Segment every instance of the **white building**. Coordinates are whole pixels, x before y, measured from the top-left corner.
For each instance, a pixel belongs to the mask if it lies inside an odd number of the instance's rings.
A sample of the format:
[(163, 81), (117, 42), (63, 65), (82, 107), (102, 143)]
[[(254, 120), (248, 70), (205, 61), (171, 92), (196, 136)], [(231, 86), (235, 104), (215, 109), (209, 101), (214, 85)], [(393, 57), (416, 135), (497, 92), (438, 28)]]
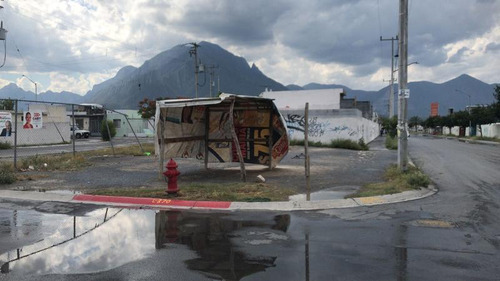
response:
[(309, 141), (320, 141), (324, 144), (336, 139), (349, 139), (357, 142), (361, 139), (368, 143), (375, 139), (380, 134), (380, 127), (378, 123), (370, 119), (364, 118), (361, 110), (354, 108), (345, 109), (341, 107), (342, 101), (345, 95), (343, 89), (335, 89), (306, 90), (292, 91), (268, 91), (261, 93), (260, 97), (274, 99), (275, 103), (286, 121), (290, 140), (302, 140), (304, 137), (304, 118), (305, 102), (309, 103)]

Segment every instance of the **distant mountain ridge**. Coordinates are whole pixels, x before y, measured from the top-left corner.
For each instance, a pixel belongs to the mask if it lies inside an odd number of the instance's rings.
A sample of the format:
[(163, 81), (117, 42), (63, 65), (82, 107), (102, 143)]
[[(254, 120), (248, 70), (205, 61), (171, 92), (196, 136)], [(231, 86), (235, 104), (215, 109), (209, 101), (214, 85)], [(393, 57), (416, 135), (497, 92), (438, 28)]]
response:
[[(120, 70), (115, 77), (95, 86), (85, 97), (86, 102), (103, 104), (111, 108), (135, 108), (140, 100), (147, 98), (153, 99), (157, 97), (195, 97), (194, 58), (189, 56), (189, 46), (179, 45), (169, 50), (161, 53), (146, 62), (138, 68), (128, 66)], [(198, 50), (198, 58), (205, 67), (205, 72), (199, 74), (198, 86), (198, 97), (210, 97), (209, 80), (210, 82), (209, 66), (217, 66), (213, 79), (212, 96), (217, 96), (217, 88), (219, 81), (221, 91), (246, 95), (257, 95), (264, 91), (266, 87), (279, 90), (286, 90), (286, 87), (266, 76), (254, 65), (250, 66), (244, 58), (235, 56), (217, 45), (202, 41)]]
[[(145, 98), (154, 99), (158, 97), (194, 97), (194, 58), (189, 55), (190, 46), (178, 45), (169, 50), (163, 52), (146, 61), (140, 67), (126, 66), (120, 69), (113, 78), (96, 85), (84, 96), (64, 91), (59, 93), (49, 91), (39, 94), (36, 98), (33, 92), (25, 91), (14, 84), (9, 84), (0, 90), (0, 98), (22, 99), (70, 103), (97, 103), (113, 109), (136, 109), (139, 101)], [(220, 90), (224, 92), (246, 95), (258, 95), (267, 88), (276, 91), (286, 90), (344, 88), (348, 98), (355, 97), (359, 100), (367, 100), (372, 102), (375, 111), (382, 115), (387, 115), (389, 86), (385, 87), (378, 91), (354, 90), (343, 85), (310, 83), (304, 86), (294, 85), (285, 86), (268, 77), (258, 69), (257, 65), (249, 65), (244, 58), (236, 56), (217, 45), (207, 42), (201, 42), (198, 51), (198, 58), (205, 67), (205, 73), (199, 73), (198, 97), (208, 97), (210, 77), (208, 72), (210, 66), (216, 66), (212, 90), (212, 96), (217, 95), (217, 88), (220, 80)], [(493, 100), (493, 92), (494, 84), (488, 84), (468, 75), (464, 74), (456, 78), (441, 84), (423, 81), (409, 83), (410, 94), (409, 107), (409, 116), (417, 115), (423, 117), (429, 116), (430, 102), (438, 102), (440, 106), (439, 111), (441, 115), (445, 115), (449, 107), (457, 111), (465, 108), (469, 103), (469, 94), (471, 104), (490, 104)], [(397, 108), (397, 98), (395, 98), (395, 108)], [(397, 83), (393, 87), (397, 92)]]
[[(471, 105), (482, 104), (490, 104), (495, 101), (493, 96), (495, 84), (487, 84), (467, 74), (463, 74), (455, 78), (441, 84), (424, 81), (413, 82), (407, 83), (410, 90), (410, 98), (408, 104), (408, 117), (415, 116), (428, 117), (430, 113), (430, 104), (433, 102), (439, 102), (439, 115), (447, 115), (448, 109), (453, 107), (454, 111), (464, 110), (469, 104), (469, 95)], [(355, 97), (359, 100), (367, 100), (371, 102), (376, 112), (381, 116), (386, 116), (388, 113), (388, 104), (390, 86), (385, 87), (378, 91), (372, 91), (354, 90), (344, 86), (332, 84), (328, 85), (314, 83), (310, 83), (301, 88), (304, 89), (317, 89), (342, 88), (346, 91), (346, 96), (351, 98)], [(394, 103), (395, 113), (397, 115), (397, 95), (395, 95)], [(394, 84), (394, 92), (397, 93), (398, 89), (398, 84)]]

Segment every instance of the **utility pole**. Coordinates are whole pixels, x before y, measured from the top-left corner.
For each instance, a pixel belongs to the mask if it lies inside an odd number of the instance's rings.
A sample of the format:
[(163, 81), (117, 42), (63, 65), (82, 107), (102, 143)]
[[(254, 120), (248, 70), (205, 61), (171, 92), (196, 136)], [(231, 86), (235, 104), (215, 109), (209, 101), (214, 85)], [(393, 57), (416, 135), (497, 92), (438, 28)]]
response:
[(398, 102), (399, 106), (398, 115), (398, 166), (403, 171), (407, 171), (408, 159), (408, 149), (407, 126), (407, 109), (409, 94), (409, 90), (407, 87), (407, 72), (408, 64), (407, 66), (408, 33), (408, 0), (400, 0), (399, 9), (399, 39), (398, 43), (399, 47), (399, 70), (398, 75), (399, 85)]
[(189, 51), (190, 56), (194, 55), (194, 65), (195, 83), (195, 97), (198, 98), (198, 75), (199, 71), (198, 67), (197, 48), (201, 46), (195, 42), (191, 43), (187, 43), (193, 46), (191, 48)]
[(394, 41), (398, 41), (398, 37), (396, 34), (396, 37), (386, 38), (382, 38), (382, 36), (380, 36), (380, 41), (391, 41), (392, 48), (391, 49), (391, 75), (390, 84), (389, 105), (389, 118), (390, 118), (395, 115), (394, 114), (394, 91), (393, 87), (395, 79), (394, 78)]
[(210, 97), (212, 97), (212, 87), (216, 86), (215, 85), (214, 77), (215, 73), (215, 69), (218, 68), (218, 65), (209, 65), (207, 66), (210, 77), (209, 88)]

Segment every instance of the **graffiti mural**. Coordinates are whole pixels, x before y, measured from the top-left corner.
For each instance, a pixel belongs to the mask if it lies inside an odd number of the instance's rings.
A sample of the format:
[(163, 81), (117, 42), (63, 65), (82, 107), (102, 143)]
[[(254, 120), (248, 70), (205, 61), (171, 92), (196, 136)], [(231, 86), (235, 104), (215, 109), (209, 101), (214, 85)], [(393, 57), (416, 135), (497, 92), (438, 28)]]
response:
[[(349, 139), (354, 141), (358, 141), (362, 138), (368, 142), (376, 138), (379, 130), (379, 126), (377, 123), (362, 117), (342, 116), (338, 114), (330, 115), (328, 111), (314, 111), (309, 113), (309, 139), (312, 141), (319, 141), (325, 143), (327, 143), (335, 139)], [(282, 111), (288, 130), (289, 139), (299, 140), (303, 140), (304, 136), (305, 118), (302, 113), (295, 111)]]
[[(296, 130), (303, 133), (305, 129), (305, 117), (301, 115), (295, 114), (287, 114), (287, 117), (285, 119), (287, 126), (291, 133), (291, 134), (295, 133), (295, 129)], [(324, 135), (326, 131), (329, 126), (329, 122), (319, 122), (317, 117), (309, 118), (308, 126), (309, 126), (308, 130), (309, 136), (314, 137), (320, 137)]]

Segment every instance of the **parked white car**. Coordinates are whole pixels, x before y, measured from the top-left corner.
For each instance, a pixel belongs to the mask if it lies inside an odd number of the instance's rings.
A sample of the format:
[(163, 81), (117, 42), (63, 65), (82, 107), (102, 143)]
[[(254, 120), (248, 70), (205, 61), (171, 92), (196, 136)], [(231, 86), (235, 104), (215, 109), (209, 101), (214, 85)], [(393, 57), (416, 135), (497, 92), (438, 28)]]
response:
[(89, 138), (90, 136), (90, 132), (86, 130), (79, 129), (78, 126), (72, 126), (71, 128), (70, 126), (71, 136), (73, 136), (73, 130), (74, 132), (75, 138), (79, 139), (83, 137), (84, 138)]

